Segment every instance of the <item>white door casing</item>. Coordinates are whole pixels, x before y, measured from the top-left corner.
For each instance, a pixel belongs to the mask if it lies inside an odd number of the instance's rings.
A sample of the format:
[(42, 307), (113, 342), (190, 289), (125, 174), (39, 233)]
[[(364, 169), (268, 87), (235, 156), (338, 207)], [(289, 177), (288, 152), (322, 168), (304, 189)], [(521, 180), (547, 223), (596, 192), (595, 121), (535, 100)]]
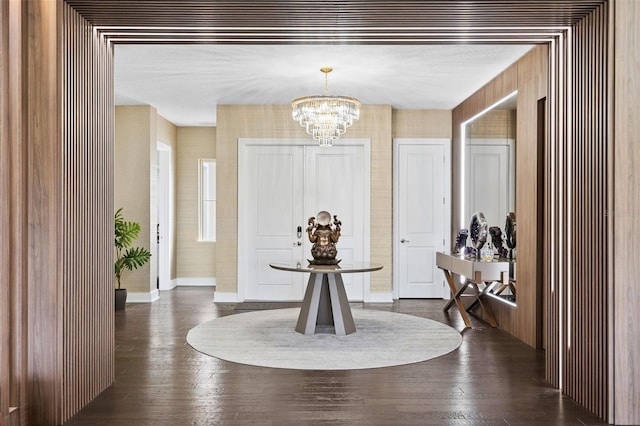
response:
[[(269, 268), (268, 263), (304, 261), (311, 258), (309, 241), (305, 232), (308, 218), (325, 209), (343, 221), (342, 235), (338, 244), (338, 257), (344, 262), (368, 260), (369, 206), (368, 140), (355, 139), (330, 148), (320, 148), (306, 140), (239, 139), (238, 150), (238, 300), (301, 300), (308, 277), (303, 274), (288, 274)], [(369, 277), (364, 274), (350, 274), (357, 276), (344, 282), (350, 300), (363, 300)], [(297, 227), (302, 227), (302, 236), (298, 238)]]
[(443, 274), (436, 266), (434, 254), (438, 251), (445, 251), (448, 246), (450, 222), (450, 141), (446, 139), (394, 139), (394, 298), (439, 298), (448, 297)]
[(158, 228), (152, 231), (157, 232), (158, 246), (157, 258), (158, 272), (158, 286), (159, 290), (169, 290), (173, 288), (171, 280), (171, 267), (172, 261), (171, 257), (172, 237), (172, 202), (171, 198), (172, 190), (172, 181), (171, 166), (172, 156), (171, 147), (158, 141), (157, 146), (158, 178), (156, 189), (157, 197), (157, 224)]

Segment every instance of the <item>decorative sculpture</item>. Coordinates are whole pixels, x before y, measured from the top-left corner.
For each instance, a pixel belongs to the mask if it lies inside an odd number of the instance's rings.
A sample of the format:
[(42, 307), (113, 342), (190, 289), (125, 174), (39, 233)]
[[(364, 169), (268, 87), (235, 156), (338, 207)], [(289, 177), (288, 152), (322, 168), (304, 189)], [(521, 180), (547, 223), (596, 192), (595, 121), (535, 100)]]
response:
[(487, 222), (482, 212), (477, 212), (472, 215), (469, 227), (470, 236), (472, 245), (476, 250), (476, 257), (479, 257), (480, 250), (487, 240), (488, 226)]
[(503, 234), (501, 229), (497, 226), (493, 226), (489, 228), (489, 233), (491, 237), (492, 244), (500, 257), (506, 258), (508, 254), (508, 250), (503, 246)]
[(517, 230), (515, 212), (511, 212), (506, 216), (505, 231), (505, 239), (506, 243), (510, 250), (509, 253), (509, 258), (513, 258), (513, 252), (516, 246), (516, 230)]
[(468, 237), (469, 232), (468, 229), (464, 228), (458, 231), (456, 238), (456, 242), (454, 250), (454, 254), (458, 254), (463, 253), (466, 246), (466, 242)]
[(341, 261), (336, 258), (337, 253), (336, 244), (339, 240), (342, 222), (338, 220), (336, 215), (333, 216), (333, 226), (332, 226), (330, 213), (326, 211), (320, 211), (316, 217), (309, 218), (308, 222), (308, 226), (306, 230), (310, 241), (313, 245), (311, 249), (313, 260), (309, 260), (310, 264), (323, 265), (335, 265)]

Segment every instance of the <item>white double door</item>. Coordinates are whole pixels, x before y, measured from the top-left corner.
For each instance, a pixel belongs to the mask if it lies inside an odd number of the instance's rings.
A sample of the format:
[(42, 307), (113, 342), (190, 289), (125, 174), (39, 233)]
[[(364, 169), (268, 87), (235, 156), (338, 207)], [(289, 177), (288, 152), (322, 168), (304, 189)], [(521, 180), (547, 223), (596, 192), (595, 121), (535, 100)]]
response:
[[(270, 263), (306, 262), (311, 256), (311, 246), (306, 233), (309, 219), (324, 209), (342, 221), (341, 237), (337, 245), (339, 259), (345, 264), (365, 260), (369, 229), (369, 169), (367, 159), (368, 146), (364, 144), (348, 145), (343, 144), (327, 148), (315, 146), (284, 144), (266, 144), (251, 140), (240, 140), (239, 148), (238, 296), (239, 300), (288, 301), (302, 300), (308, 274), (283, 272), (269, 267)], [(349, 300), (363, 300), (365, 284), (368, 288), (367, 274), (346, 274), (343, 278)]]

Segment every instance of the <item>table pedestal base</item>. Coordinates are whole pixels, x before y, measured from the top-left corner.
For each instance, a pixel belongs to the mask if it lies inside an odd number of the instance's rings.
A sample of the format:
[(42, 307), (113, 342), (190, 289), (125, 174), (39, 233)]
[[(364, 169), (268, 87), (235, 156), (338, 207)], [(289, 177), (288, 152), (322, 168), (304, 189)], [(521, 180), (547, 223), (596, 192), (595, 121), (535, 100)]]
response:
[(311, 273), (305, 293), (303, 302), (295, 330), (306, 335), (315, 334), (317, 325), (325, 325), (334, 327), (336, 335), (347, 335), (356, 332), (355, 325), (340, 273)]

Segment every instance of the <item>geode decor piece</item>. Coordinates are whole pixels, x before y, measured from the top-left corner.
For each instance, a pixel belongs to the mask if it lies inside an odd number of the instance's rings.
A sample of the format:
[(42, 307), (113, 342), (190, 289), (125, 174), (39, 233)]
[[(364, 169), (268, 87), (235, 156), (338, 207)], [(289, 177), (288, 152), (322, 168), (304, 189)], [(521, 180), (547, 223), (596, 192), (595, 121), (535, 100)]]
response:
[(454, 254), (458, 254), (463, 253), (466, 246), (466, 242), (468, 237), (469, 232), (468, 229), (464, 228), (459, 230), (456, 237), (456, 241), (454, 250)]
[(472, 215), (470, 223), (469, 228), (470, 237), (472, 245), (478, 252), (487, 241), (488, 225), (483, 213), (481, 212), (477, 212)]
[(333, 216), (333, 225), (331, 222), (331, 216), (329, 212), (325, 211), (320, 211), (316, 217), (309, 218), (308, 222), (308, 226), (306, 230), (310, 241), (313, 245), (311, 249), (313, 260), (309, 260), (309, 264), (322, 265), (335, 265), (339, 263), (341, 259), (336, 259), (337, 251), (336, 244), (339, 240), (342, 222), (338, 220), (336, 215)]
[(490, 226), (489, 229), (489, 233), (491, 237), (492, 244), (500, 257), (506, 258), (508, 254), (508, 250), (503, 246), (504, 237), (501, 229), (497, 226)]

